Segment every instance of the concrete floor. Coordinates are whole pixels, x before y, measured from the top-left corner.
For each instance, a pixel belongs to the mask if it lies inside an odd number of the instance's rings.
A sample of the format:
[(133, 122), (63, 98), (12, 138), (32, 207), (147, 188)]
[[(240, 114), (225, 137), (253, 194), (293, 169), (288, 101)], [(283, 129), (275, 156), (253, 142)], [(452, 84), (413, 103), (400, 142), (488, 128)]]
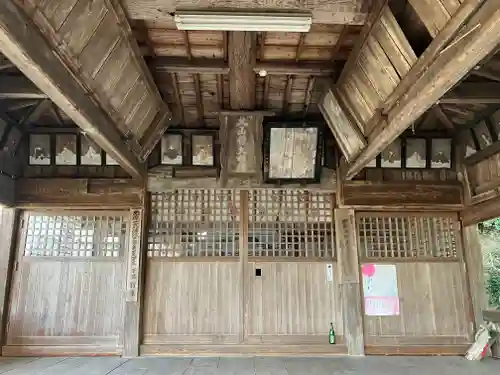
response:
[(88, 358), (0, 358), (0, 374), (5, 375), (142, 375), (283, 375), (411, 375), (491, 375), (500, 373), (500, 360), (494, 360), (490, 359), (479, 362), (472, 362), (456, 357), (377, 357), (349, 358), (345, 357), (325, 358), (162, 358), (153, 358), (125, 359), (110, 357)]

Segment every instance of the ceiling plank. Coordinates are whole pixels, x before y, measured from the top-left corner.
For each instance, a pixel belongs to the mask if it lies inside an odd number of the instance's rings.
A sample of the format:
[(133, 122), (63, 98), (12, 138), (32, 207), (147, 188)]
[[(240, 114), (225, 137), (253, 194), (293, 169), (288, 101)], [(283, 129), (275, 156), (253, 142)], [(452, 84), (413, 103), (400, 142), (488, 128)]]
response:
[(376, 129), (368, 137), (368, 145), (350, 166), (346, 175), (346, 179), (351, 179), (363, 169), (365, 165), (380, 153), (412, 123), (454, 86), (471, 70), (497, 47), (500, 42), (500, 9), (495, 0), (486, 0), (478, 13), (480, 17), (476, 15), (464, 27), (472, 32), (461, 35), (450, 44), (445, 50), (441, 51), (433, 62), (401, 97), (391, 111), (377, 124)]
[[(89, 97), (75, 77), (57, 56), (39, 31), (13, 1), (0, 1), (0, 51), (26, 75), (35, 85), (49, 96), (51, 100), (67, 113), (70, 118), (133, 177), (142, 178), (145, 170), (136, 157), (127, 147), (110, 117), (104, 113), (100, 106)], [(22, 29), (19, 25), (23, 25)]]
[(445, 96), (438, 101), (443, 104), (500, 104), (500, 83), (492, 82), (482, 83), (470, 82), (466, 82), (460, 84), (445, 95)]
[(44, 99), (48, 96), (39, 89), (28, 79), (24, 77), (20, 76), (5, 76), (0, 79), (0, 99)]
[(360, 54), (368, 39), (374, 26), (379, 23), (378, 22), (383, 15), (383, 11), (389, 0), (375, 0), (370, 13), (360, 33), (352, 50), (349, 55), (348, 59), (338, 79), (337, 84), (340, 86), (347, 77), (350, 72), (355, 66)]
[(194, 74), (195, 93), (196, 97), (196, 104), (198, 120), (201, 125), (204, 121), (204, 112), (203, 99), (200, 78), (199, 74)]

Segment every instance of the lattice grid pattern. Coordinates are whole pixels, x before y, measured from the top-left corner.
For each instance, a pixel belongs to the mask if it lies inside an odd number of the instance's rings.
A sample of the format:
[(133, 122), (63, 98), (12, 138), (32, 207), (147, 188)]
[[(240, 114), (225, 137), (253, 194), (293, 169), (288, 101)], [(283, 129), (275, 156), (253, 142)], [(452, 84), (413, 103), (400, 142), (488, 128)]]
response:
[(334, 202), (332, 193), (313, 192), (298, 190), (263, 189), (250, 191), (249, 196), (249, 256), (255, 256), (313, 258), (329, 259), (335, 257), (334, 221), (333, 214)]
[(119, 257), (123, 255), (125, 245), (127, 229), (127, 217), (120, 215), (111, 216), (97, 215), (84, 215), (80, 216), (62, 215), (48, 215), (33, 213), (29, 213), (26, 222), (24, 252), (24, 256), (89, 257)]
[(150, 224), (147, 256), (152, 257), (234, 257), (239, 256), (239, 231), (240, 201), (239, 192), (232, 190), (179, 189), (166, 194), (152, 194), (151, 211), (152, 218)]
[(363, 257), (369, 259), (382, 259), (386, 258), (397, 259), (410, 259), (429, 258), (450, 259), (459, 258), (460, 254), (459, 248), (460, 244), (458, 235), (459, 231), (459, 222), (456, 215), (430, 214), (401, 214), (393, 213), (389, 214), (361, 213), (357, 215), (357, 221), (360, 251)]

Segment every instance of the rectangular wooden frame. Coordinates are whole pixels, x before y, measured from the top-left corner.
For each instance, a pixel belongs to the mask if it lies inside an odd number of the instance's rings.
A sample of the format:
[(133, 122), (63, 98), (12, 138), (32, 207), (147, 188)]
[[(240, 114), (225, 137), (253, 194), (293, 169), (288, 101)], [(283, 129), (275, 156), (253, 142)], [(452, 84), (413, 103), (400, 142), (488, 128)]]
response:
[[(325, 143), (323, 135), (325, 124), (317, 121), (303, 122), (305, 121), (287, 121), (279, 122), (274, 119), (263, 123), (264, 136), (263, 139), (263, 173), (264, 181), (268, 183), (281, 185), (298, 183), (302, 184), (313, 183), (319, 183), (321, 178), (323, 148)], [(270, 151), (270, 141), (271, 129), (275, 128), (316, 128), (318, 132), (314, 171), (314, 178), (292, 178), (288, 179), (282, 178), (270, 178), (269, 173)]]

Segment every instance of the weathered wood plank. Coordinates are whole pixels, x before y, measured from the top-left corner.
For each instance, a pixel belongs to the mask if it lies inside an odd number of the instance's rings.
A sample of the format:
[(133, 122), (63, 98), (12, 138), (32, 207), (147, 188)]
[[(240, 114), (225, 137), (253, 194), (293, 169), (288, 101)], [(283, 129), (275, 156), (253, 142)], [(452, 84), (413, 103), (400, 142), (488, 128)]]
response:
[(16, 204), (20, 206), (29, 207), (43, 207), (54, 205), (59, 207), (63, 207), (69, 205), (73, 207), (96, 207), (109, 205), (110, 207), (117, 206), (125, 207), (127, 206), (142, 206), (142, 188), (141, 184), (130, 180), (116, 179), (92, 179), (88, 180), (80, 179), (19, 179), (16, 191)]
[(341, 300), (344, 324), (344, 339), (350, 355), (364, 355), (364, 341), (363, 318), (359, 269), (358, 251), (356, 229), (356, 222), (353, 210), (347, 209), (335, 209), (335, 227), (338, 256), (337, 271), (341, 288)]
[[(378, 122), (376, 129), (368, 136), (369, 142), (356, 161), (350, 166), (346, 178), (351, 179), (368, 163), (385, 148), (414, 121), (429, 108), (475, 66), (480, 61), (488, 55), (497, 47), (500, 40), (500, 9), (496, 7), (493, 12), (484, 12), (481, 16), (474, 19), (473, 24), (466, 25), (474, 30), (469, 34), (459, 39), (436, 58), (426, 71), (420, 77), (414, 85), (409, 88), (395, 107), (388, 113), (388, 117)], [(491, 3), (487, 0), (482, 7), (492, 7)], [(460, 57), (462, 64), (456, 64), (457, 53)]]
[(319, 107), (327, 123), (344, 155), (349, 162), (367, 145), (356, 124), (351, 123), (341, 107), (335, 93), (331, 88), (324, 95), (319, 103)]
[(432, 37), (436, 37), (443, 28), (447, 22), (450, 18), (450, 14), (448, 13), (446, 9), (440, 1), (424, 0), (408, 0), (428, 30)]
[[(123, 143), (120, 135), (115, 126), (90, 97), (83, 90), (81, 84), (56, 55), (38, 30), (14, 3), (9, 0), (2, 3), (0, 7), (0, 50), (30, 79), (40, 88), (50, 96), (51, 100), (67, 113), (83, 131), (91, 135), (98, 145), (105, 150), (133, 176), (140, 178), (143, 172), (136, 157)], [(22, 30), (18, 28), (19, 23), (27, 26)]]
[(343, 204), (347, 206), (392, 206), (403, 205), (409, 207), (413, 205), (420, 206), (428, 205), (430, 207), (440, 205), (458, 208), (463, 207), (462, 196), (462, 190), (460, 184), (448, 184), (422, 183), (416, 184), (412, 182), (392, 182), (374, 183), (368, 182), (355, 181), (343, 183), (342, 193)]

